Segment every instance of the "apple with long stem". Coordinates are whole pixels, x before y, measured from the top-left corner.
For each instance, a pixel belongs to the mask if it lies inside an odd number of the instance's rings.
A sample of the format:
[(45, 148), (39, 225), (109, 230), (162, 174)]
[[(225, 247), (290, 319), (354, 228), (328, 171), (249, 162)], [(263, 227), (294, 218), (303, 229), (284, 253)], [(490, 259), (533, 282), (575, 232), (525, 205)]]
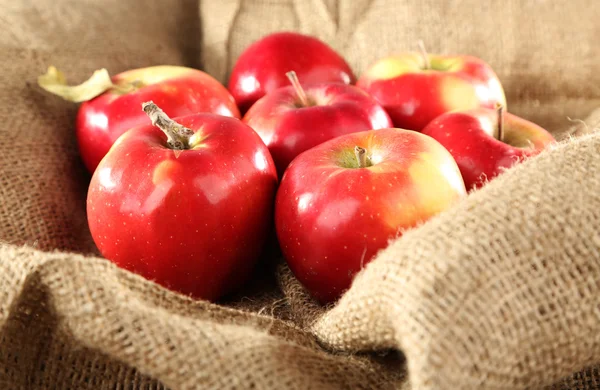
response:
[(318, 301), (325, 303), (334, 301), (350, 286), (355, 274), (395, 237), (448, 208), (467, 194), (457, 165), (448, 151), (432, 138), (414, 131), (395, 129), (382, 129), (349, 134), (335, 138), (300, 154), (290, 165), (284, 175), (277, 194), (275, 215), (276, 231), (284, 256), (292, 271), (299, 280)]
[(146, 123), (147, 119), (146, 115), (138, 109), (144, 101), (152, 100), (161, 106), (168, 115), (175, 117), (204, 112), (239, 118), (240, 114), (233, 98), (222, 84), (206, 73), (195, 69), (177, 66), (153, 66), (123, 72), (111, 77), (105, 69), (98, 70), (85, 82), (76, 86), (67, 85), (64, 75), (54, 67), (50, 67), (47, 73), (39, 77), (38, 83), (42, 88), (71, 102), (82, 103), (78, 111), (76, 122), (76, 133), (81, 157), (88, 170), (92, 173), (118, 137), (131, 128)]
[(504, 105), (498, 104), (495, 109), (481, 108), (447, 113), (433, 120), (422, 132), (435, 139), (448, 149), (458, 164), (468, 190), (479, 188), (505, 170), (526, 158), (534, 156), (555, 142), (554, 137), (547, 131), (538, 125), (505, 111)]
[(482, 60), (472, 56), (445, 56), (428, 54), (420, 42), (420, 52), (408, 53), (384, 58), (371, 65), (357, 82), (357, 86), (371, 94), (387, 111), (396, 127), (419, 131), (438, 116), (450, 111), (482, 107), (493, 108), (498, 103), (506, 106), (505, 94), (497, 76), (491, 67)]
[(268, 93), (289, 84), (285, 74), (289, 70), (295, 70), (303, 83), (308, 84), (336, 82), (352, 85), (355, 81), (355, 77), (350, 67), (344, 59), (328, 45), (317, 38), (293, 32), (277, 32), (263, 37), (245, 49), (236, 62), (232, 70), (228, 85), (229, 89), (243, 114), (259, 99)]
[(288, 71), (287, 76), (292, 85), (278, 89), (268, 94), (255, 103), (242, 119), (259, 134), (271, 152), (280, 176), (282, 175), (288, 165), (298, 154), (333, 138), (355, 132), (392, 127), (391, 120), (382, 107), (371, 97), (363, 91), (353, 86), (339, 83), (326, 83), (309, 85), (304, 88), (301, 84), (295, 71)]
[(173, 290), (198, 298), (215, 300), (240, 285), (249, 275), (271, 230), (273, 205), (278, 179), (273, 161), (265, 145), (254, 131), (237, 119), (213, 114), (203, 113), (171, 119), (153, 102), (145, 102), (141, 111), (151, 118), (152, 124), (133, 128), (119, 137), (94, 173), (88, 191), (87, 212), (90, 231), (102, 255), (116, 264)]

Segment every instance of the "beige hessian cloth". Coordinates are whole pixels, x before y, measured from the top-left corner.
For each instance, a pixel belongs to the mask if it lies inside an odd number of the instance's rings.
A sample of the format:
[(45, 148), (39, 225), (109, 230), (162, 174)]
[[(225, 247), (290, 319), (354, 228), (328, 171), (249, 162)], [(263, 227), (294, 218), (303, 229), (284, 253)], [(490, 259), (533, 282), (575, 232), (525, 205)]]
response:
[[(585, 124), (566, 119), (585, 119), (600, 103), (599, 6), (584, 0), (471, 1), (313, 0), (229, 0), (179, 1), (156, 0), (136, 1), (0, 0), (0, 241), (0, 356), (0, 388), (11, 389), (266, 389), (514, 389), (539, 388), (600, 390), (600, 135), (592, 132), (600, 111)], [(257, 270), (254, 284), (219, 305), (188, 300), (120, 269), (98, 257), (85, 220), (85, 196), (88, 177), (79, 158), (72, 128), (77, 107), (43, 92), (34, 83), (51, 63), (64, 70), (72, 82), (82, 81), (97, 68), (106, 67), (112, 74), (131, 68), (159, 64), (200, 66), (224, 82), (237, 56), (248, 43), (279, 28), (318, 35), (345, 54), (358, 74), (372, 61), (391, 52), (411, 49), (422, 38), (431, 52), (476, 54), (495, 67), (508, 93), (509, 110), (544, 125), (564, 141), (560, 145), (506, 173), (447, 212), (393, 242), (364, 271), (336, 307), (323, 309), (313, 303), (284, 266), (265, 260)]]

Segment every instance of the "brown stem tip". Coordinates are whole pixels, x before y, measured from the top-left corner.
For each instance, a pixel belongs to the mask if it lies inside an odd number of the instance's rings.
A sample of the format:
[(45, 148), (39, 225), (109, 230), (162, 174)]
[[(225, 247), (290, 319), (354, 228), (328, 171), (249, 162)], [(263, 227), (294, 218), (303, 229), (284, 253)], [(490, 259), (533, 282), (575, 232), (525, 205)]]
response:
[(309, 106), (309, 102), (306, 94), (303, 88), (300, 83), (297, 75), (295, 71), (290, 71), (286, 73), (286, 75), (294, 88), (302, 106), (305, 107)]
[(368, 166), (368, 161), (366, 151), (366, 149), (358, 146), (355, 146), (354, 151), (358, 165), (359, 168), (364, 168)]
[(151, 101), (142, 104), (142, 109), (148, 116), (151, 120), (153, 125), (161, 129), (167, 136), (167, 142), (171, 149), (178, 150), (190, 149), (189, 139), (193, 136), (194, 132), (190, 129), (174, 121), (161, 109), (157, 105)]
[(497, 139), (501, 141), (505, 140), (504, 139), (504, 110), (505, 110), (504, 106), (500, 103), (496, 103), (495, 107), (497, 114)]
[(428, 69), (427, 70), (431, 69), (431, 62), (423, 40), (419, 40), (417, 44), (418, 44), (419, 50), (423, 60), (424, 64), (424, 69)]

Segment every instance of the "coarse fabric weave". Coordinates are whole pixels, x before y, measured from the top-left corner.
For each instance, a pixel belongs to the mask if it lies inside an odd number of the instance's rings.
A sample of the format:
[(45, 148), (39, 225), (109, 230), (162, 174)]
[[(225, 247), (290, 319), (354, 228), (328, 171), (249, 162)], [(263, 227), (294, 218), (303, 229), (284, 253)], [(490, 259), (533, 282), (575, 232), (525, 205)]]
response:
[[(600, 76), (598, 43), (600, 8), (584, 0), (509, 0), (501, 2), (470, 0), (425, 1), (361, 0), (182, 0), (20, 1), (0, 0), (0, 88), (0, 389), (523, 389), (600, 390), (600, 132), (594, 131), (600, 117)], [(86, 225), (85, 200), (89, 178), (78, 154), (74, 133), (76, 106), (44, 92), (34, 83), (51, 63), (64, 71), (75, 84), (103, 66), (113, 74), (127, 69), (162, 64), (200, 67), (225, 83), (236, 58), (247, 45), (271, 31), (295, 30), (320, 37), (342, 53), (358, 75), (374, 60), (394, 52), (414, 49), (421, 38), (432, 52), (473, 54), (492, 64), (508, 93), (508, 110), (549, 128), (561, 141), (556, 146), (510, 170), (443, 213), (391, 243), (359, 274), (350, 290), (331, 308), (314, 303), (279, 258), (263, 258), (249, 286), (216, 304), (188, 299), (121, 269), (100, 257)]]

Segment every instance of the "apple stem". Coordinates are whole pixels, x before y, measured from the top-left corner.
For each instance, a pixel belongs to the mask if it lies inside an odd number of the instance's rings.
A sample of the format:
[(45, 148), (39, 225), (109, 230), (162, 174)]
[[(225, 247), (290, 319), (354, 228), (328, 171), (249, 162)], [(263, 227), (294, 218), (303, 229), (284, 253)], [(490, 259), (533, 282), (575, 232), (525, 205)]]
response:
[(306, 107), (309, 106), (309, 102), (305, 92), (299, 81), (298, 77), (295, 71), (290, 71), (286, 73), (286, 75), (294, 88), (302, 106)]
[(497, 137), (500, 141), (504, 141), (504, 106), (500, 103), (496, 103), (495, 108), (496, 106), (497, 118)]
[(420, 51), (420, 53), (425, 64), (424, 67), (426, 69), (431, 69), (431, 62), (428, 54), (424, 44), (423, 40), (419, 40), (418, 42), (418, 46)]
[(358, 146), (355, 146), (354, 151), (358, 165), (359, 168), (364, 168), (369, 166), (366, 153), (366, 149)]
[(142, 104), (142, 109), (148, 116), (151, 120), (153, 125), (159, 128), (166, 134), (168, 143), (171, 149), (178, 150), (190, 149), (189, 140), (194, 133), (192, 130), (178, 123), (170, 118), (164, 111), (151, 101)]

